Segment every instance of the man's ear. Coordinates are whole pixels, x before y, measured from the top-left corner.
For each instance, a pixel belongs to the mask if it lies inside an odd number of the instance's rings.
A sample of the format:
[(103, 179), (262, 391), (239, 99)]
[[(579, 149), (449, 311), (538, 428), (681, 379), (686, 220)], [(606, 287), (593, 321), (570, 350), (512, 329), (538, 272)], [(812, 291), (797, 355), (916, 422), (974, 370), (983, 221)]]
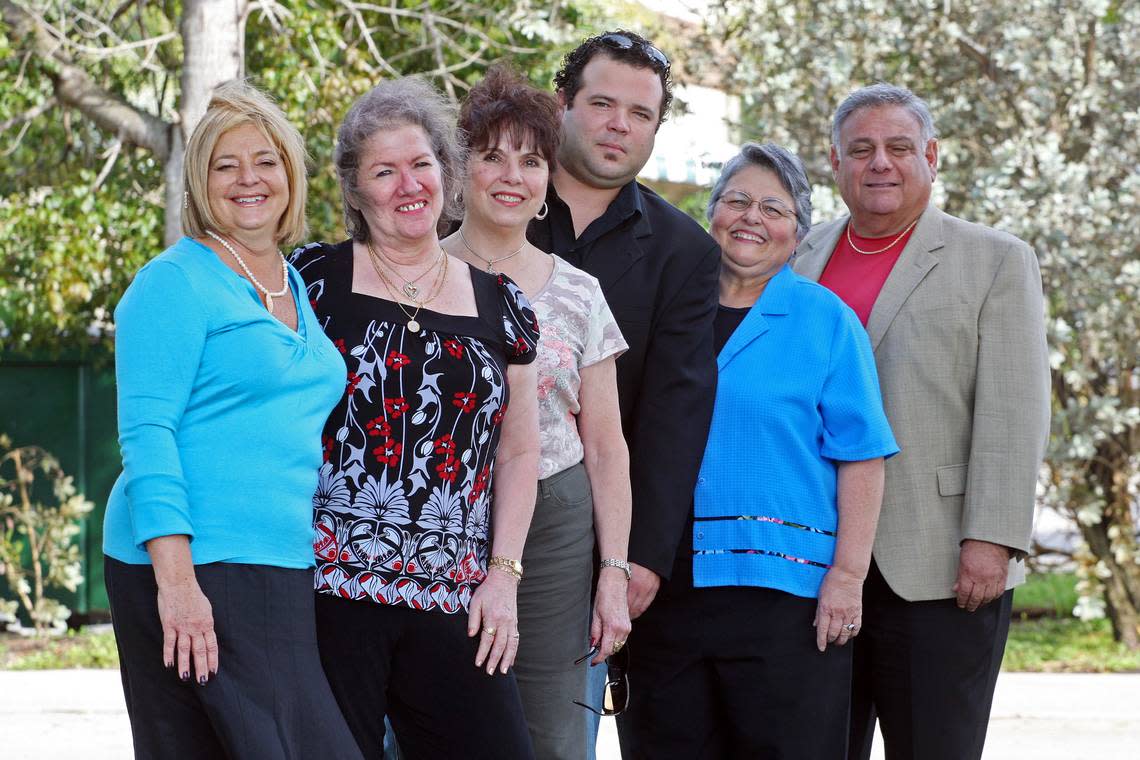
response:
[(829, 156), (829, 160), (833, 175), (833, 179), (837, 178), (839, 166), (839, 152), (834, 144), (830, 146)]
[(937, 175), (939, 159), (939, 146), (937, 138), (931, 138), (927, 143), (924, 153), (924, 157), (931, 171), (932, 182), (936, 179)]
[(559, 89), (561, 90), (556, 91), (559, 107), (559, 117), (561, 118), (570, 106), (566, 94), (565, 90)]

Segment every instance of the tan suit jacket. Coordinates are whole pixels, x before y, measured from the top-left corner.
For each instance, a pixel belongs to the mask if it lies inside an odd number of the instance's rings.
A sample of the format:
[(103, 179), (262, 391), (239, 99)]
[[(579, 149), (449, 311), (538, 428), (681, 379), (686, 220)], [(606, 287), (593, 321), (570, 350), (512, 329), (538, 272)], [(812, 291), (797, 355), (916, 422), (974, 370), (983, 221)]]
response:
[[(874, 559), (894, 592), (911, 601), (951, 598), (957, 574), (960, 544), (965, 538), (988, 541), (1014, 548), (1007, 588), (1024, 580), (1023, 555), (1029, 548), (1037, 478), (1048, 433), (1050, 391), (1041, 282), (1036, 255), (1026, 243), (1008, 234), (960, 220), (931, 206), (925, 211), (876, 300), (867, 327), (875, 354), (885, 408), (902, 453), (887, 461), (885, 495), (874, 546)], [(798, 247), (795, 270), (818, 281), (848, 221), (847, 217), (815, 227)]]

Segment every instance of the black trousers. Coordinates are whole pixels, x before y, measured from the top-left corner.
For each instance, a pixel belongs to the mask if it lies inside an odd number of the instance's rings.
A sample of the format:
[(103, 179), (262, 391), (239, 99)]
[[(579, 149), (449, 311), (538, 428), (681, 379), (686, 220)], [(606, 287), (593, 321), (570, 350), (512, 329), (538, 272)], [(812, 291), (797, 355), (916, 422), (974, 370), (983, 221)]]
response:
[(677, 568), (646, 613), (636, 621), (629, 640), (631, 704), (617, 721), (624, 760), (720, 758), (736, 760), (840, 760), (846, 751), (851, 670), (851, 648), (830, 646), (823, 654), (816, 649), (813, 622), (817, 601), (763, 588), (691, 588), (691, 570)]
[(311, 570), (295, 570), (257, 565), (218, 563), (196, 566), (195, 575), (212, 608), (219, 647), (219, 672), (204, 686), (183, 682), (163, 665), (163, 636), (157, 608), (157, 587), (151, 565), (132, 565), (105, 558), (105, 578), (120, 659), (121, 675), (137, 759), (219, 760), (225, 758), (256, 760), (300, 760), (317, 757), (356, 760), (362, 757), (329, 689), (317, 652)]
[(321, 659), (336, 699), (366, 758), (383, 758), (384, 718), (386, 713), (399, 740), (401, 757), (410, 760), (493, 760), (531, 760), (534, 756), (514, 673), (489, 675), (474, 665), (479, 638), (466, 636), (467, 615), (447, 614), (317, 594), (316, 606), (318, 636)]
[(873, 561), (864, 589), (863, 629), (855, 641), (850, 760), (869, 759), (877, 717), (881, 725), (887, 760), (976, 760), (982, 756), (992, 699), (1009, 629), (1013, 590), (971, 613), (957, 607), (954, 599), (909, 602), (894, 594)]

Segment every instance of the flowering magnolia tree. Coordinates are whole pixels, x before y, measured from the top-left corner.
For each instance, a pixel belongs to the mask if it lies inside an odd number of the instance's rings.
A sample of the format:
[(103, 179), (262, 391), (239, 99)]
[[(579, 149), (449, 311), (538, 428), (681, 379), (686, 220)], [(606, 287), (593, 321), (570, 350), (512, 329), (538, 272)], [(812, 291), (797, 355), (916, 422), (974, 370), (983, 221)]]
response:
[[(1137, 493), (1140, 486), (1140, 257), (1136, 220), (1140, 218), (1140, 99), (1136, 73), (1140, 68), (1140, 3), (1111, 0), (1077, 2), (949, 0), (903, 3), (885, 0), (725, 0), (710, 17), (707, 49), (717, 54), (706, 65), (719, 67), (745, 102), (739, 137), (784, 143), (804, 156), (818, 189), (833, 186), (827, 162), (829, 116), (850, 90), (878, 79), (908, 86), (929, 100), (941, 135), (940, 205), (952, 214), (1004, 229), (1030, 242), (1039, 254), (1046, 296), (1054, 398), (1052, 435), (1040, 492), (1042, 502), (1072, 516), (1083, 540), (1075, 556), (1080, 577), (1078, 615), (1109, 615), (1117, 637), (1133, 648), (1140, 647), (1140, 556), (1137, 552)], [(825, 214), (836, 207), (830, 191), (820, 193)]]

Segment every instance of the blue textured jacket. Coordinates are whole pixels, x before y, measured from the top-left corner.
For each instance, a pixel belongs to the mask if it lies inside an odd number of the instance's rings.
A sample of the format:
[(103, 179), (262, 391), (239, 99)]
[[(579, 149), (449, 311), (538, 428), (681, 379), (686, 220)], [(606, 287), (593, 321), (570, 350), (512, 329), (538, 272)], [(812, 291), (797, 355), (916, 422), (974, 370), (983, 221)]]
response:
[(869, 337), (853, 312), (834, 293), (783, 268), (770, 280), (760, 298), (724, 346), (718, 358), (719, 377), (713, 418), (694, 498), (694, 586), (763, 586), (814, 599), (833, 559), (837, 526), (837, 463), (887, 457), (899, 451), (884, 413)]

